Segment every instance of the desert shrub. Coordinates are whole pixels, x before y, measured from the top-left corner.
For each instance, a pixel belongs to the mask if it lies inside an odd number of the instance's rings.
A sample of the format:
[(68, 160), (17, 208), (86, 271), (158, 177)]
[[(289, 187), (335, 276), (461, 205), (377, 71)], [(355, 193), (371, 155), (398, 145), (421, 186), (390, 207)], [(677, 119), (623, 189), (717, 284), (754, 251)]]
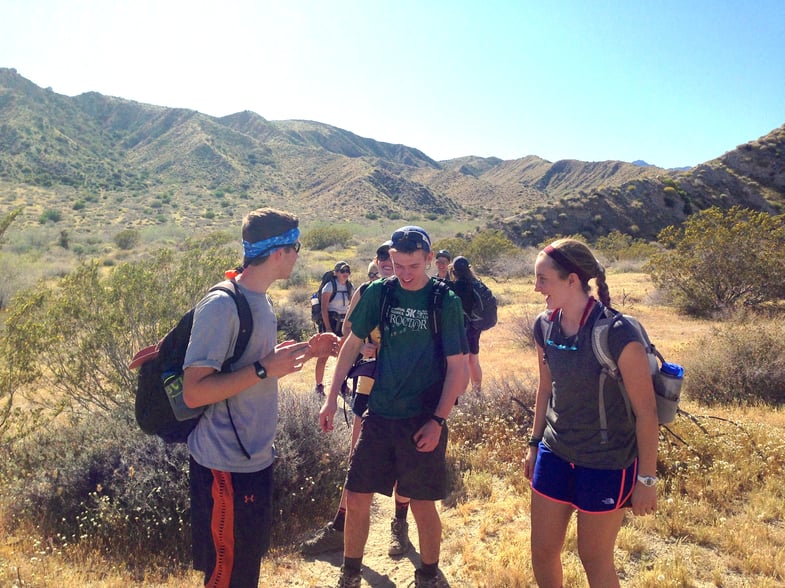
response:
[(714, 329), (711, 335), (702, 338), (694, 344), (701, 352), (690, 354), (686, 364), (685, 392), (690, 398), (707, 405), (718, 404), (750, 405), (763, 404), (779, 406), (785, 403), (785, 342), (782, 337), (785, 326), (785, 318), (770, 319), (754, 318), (740, 320), (724, 324)]
[(135, 247), (140, 242), (140, 234), (138, 231), (131, 229), (127, 229), (119, 232), (114, 236), (114, 241), (118, 248), (125, 250), (129, 250)]
[(487, 271), (488, 275), (501, 279), (509, 279), (526, 277), (533, 274), (533, 268), (537, 253), (533, 248), (528, 248), (524, 250), (519, 250), (501, 255), (490, 264)]
[(482, 230), (468, 238), (462, 237), (455, 237), (439, 240), (433, 244), (434, 252), (444, 248), (449, 251), (453, 257), (461, 255), (467, 258), (476, 272), (483, 274), (491, 274), (498, 266), (494, 263), (499, 259), (514, 255), (519, 251), (518, 247), (499, 230)]
[(658, 250), (656, 246), (641, 239), (634, 238), (630, 235), (615, 230), (605, 236), (599, 237), (594, 245), (597, 253), (602, 254), (609, 262), (614, 263), (621, 261), (630, 261), (647, 260)]
[(4, 332), (0, 336), (0, 346), (11, 368), (3, 377), (8, 380), (0, 391), (0, 402), (10, 398), (8, 390), (24, 395), (29, 407), (54, 415), (61, 409), (83, 412), (130, 407), (135, 375), (126, 368), (129, 359), (138, 350), (160, 339), (176, 322), (182, 314), (195, 304), (209, 287), (221, 279), (233, 256), (225, 247), (191, 249), (177, 254), (170, 250), (161, 250), (150, 260), (121, 264), (107, 270), (94, 261), (83, 264), (60, 280), (55, 287), (37, 287), (16, 296), (10, 304)]
[[(319, 431), (318, 414), (323, 398), (311, 392), (286, 388), (285, 379), (279, 400), (279, 425), (276, 440), (275, 501), (275, 511), (281, 517), (275, 520), (274, 537), (276, 545), (292, 545), (302, 533), (313, 529), (327, 522), (324, 518), (325, 514), (332, 516), (339, 499), (345, 476), (350, 439), (350, 426), (345, 424), (340, 407), (335, 416), (335, 429), (327, 435)], [(344, 413), (350, 425), (352, 421), (351, 409)]]
[(60, 222), (62, 219), (62, 215), (61, 211), (54, 209), (47, 209), (40, 215), (39, 219), (39, 223), (44, 224), (50, 221), (54, 223)]
[(285, 303), (275, 308), (276, 312), (278, 324), (278, 341), (288, 340), (303, 341), (307, 340), (314, 331), (314, 326), (311, 320), (310, 310), (310, 306), (292, 304), (290, 303)]
[(768, 301), (785, 298), (785, 257), (781, 255), (785, 247), (785, 217), (754, 211), (736, 206), (726, 211), (713, 207), (688, 218), (681, 227), (670, 226), (659, 233), (658, 240), (666, 249), (653, 255), (647, 267), (656, 286), (664, 290), (679, 308), (691, 314), (704, 315), (731, 310), (744, 306), (757, 306)]
[[(44, 430), (34, 438), (5, 448), (0, 470), (0, 500), (4, 505), (6, 531), (11, 532), (25, 521), (37, 521), (37, 532), (59, 545), (79, 544), (100, 553), (103, 558), (121, 562), (131, 568), (147, 573), (151, 568), (166, 572), (190, 563), (190, 527), (187, 448), (183, 444), (166, 445), (155, 437), (143, 435), (136, 427), (130, 410), (110, 414), (95, 412), (89, 417)], [(274, 546), (290, 546), (295, 535), (324, 522), (317, 519), (337, 503), (344, 476), (349, 434), (348, 428), (338, 426), (329, 436), (318, 433), (317, 416), (321, 399), (314, 395), (303, 394), (282, 387), (276, 446)]]
[(337, 247), (344, 248), (348, 245), (352, 238), (352, 233), (348, 228), (334, 225), (327, 225), (329, 226), (318, 227), (305, 232), (301, 238), (302, 246), (315, 250), (324, 250), (330, 247)]
[(497, 474), (509, 474), (515, 469), (520, 469), (520, 462), (525, 453), (532, 421), (531, 417), (536, 389), (536, 381), (529, 376), (522, 380), (516, 377), (485, 382), (482, 393), (466, 393), (461, 396), (449, 419), (450, 451), (454, 453), (460, 470), (477, 469)]
[(188, 454), (184, 445), (166, 445), (140, 432), (131, 423), (132, 415), (126, 410), (120, 419), (96, 418), (82, 419), (64, 426), (50, 427), (24, 442), (12, 446), (0, 467), (3, 483), (0, 492), (5, 503), (7, 531), (11, 532), (24, 521), (37, 521), (37, 533), (61, 546), (79, 544), (98, 552), (104, 557), (124, 562), (131, 568), (168, 566), (175, 562), (187, 562), (190, 557), (190, 524), (188, 506)]
[(534, 349), (535, 344), (534, 335), (534, 325), (537, 315), (525, 308), (521, 310), (514, 312), (506, 323), (507, 329), (509, 330), (513, 344), (515, 348), (529, 350)]

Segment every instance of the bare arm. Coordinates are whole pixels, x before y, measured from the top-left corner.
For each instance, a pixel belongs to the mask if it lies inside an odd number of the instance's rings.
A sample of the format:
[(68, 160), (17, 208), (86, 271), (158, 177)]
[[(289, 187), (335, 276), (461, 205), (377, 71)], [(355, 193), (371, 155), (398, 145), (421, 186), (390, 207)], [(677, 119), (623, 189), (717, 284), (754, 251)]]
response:
[[(552, 377), (548, 365), (544, 359), (544, 351), (539, 345), (535, 343), (537, 352), (539, 371), (539, 381), (535, 399), (534, 416), (532, 428), (532, 437), (541, 438), (545, 429), (546, 423), (546, 415), (548, 403), (552, 392)], [(537, 446), (529, 446), (524, 464), (524, 476), (531, 480), (538, 450)]]
[[(456, 400), (465, 389), (469, 380), (468, 355), (459, 354), (447, 356), (447, 367), (441, 396), (434, 415), (447, 419)], [(418, 451), (425, 452), (433, 451), (437, 447), (441, 434), (441, 425), (431, 418), (415, 433), (414, 438)]]
[[(256, 384), (259, 380), (254, 366), (250, 365), (233, 372), (221, 372), (209, 367), (188, 367), (183, 373), (183, 398), (187, 406), (192, 408), (216, 403), (231, 397)], [(274, 350), (259, 361), (266, 369), (269, 377), (281, 377), (300, 370), (305, 362), (311, 357), (308, 342), (297, 343), (293, 341), (287, 341), (276, 346)]]
[[(636, 421), (636, 435), (638, 450), (638, 471), (641, 476), (656, 476), (656, 468), (659, 430), (656, 404), (648, 360), (643, 346), (637, 342), (631, 342), (625, 346), (619, 358), (618, 363)], [(652, 513), (656, 508), (656, 487), (646, 487), (637, 482), (632, 498), (633, 513), (637, 515)]]
[(322, 431), (327, 432), (333, 429), (333, 418), (337, 409), (337, 399), (340, 389), (342, 383), (352, 366), (358, 354), (363, 342), (352, 332), (350, 332), (343, 340), (342, 346), (338, 356), (338, 360), (335, 368), (331, 385), (324, 403), (319, 413), (319, 423)]

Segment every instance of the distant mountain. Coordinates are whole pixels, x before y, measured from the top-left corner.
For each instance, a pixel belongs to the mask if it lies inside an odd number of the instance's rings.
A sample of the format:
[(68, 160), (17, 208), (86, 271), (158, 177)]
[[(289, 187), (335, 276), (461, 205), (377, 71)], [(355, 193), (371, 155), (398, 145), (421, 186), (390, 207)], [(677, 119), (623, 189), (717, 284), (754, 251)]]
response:
[(521, 244), (535, 243), (550, 235), (580, 233), (592, 237), (617, 229), (646, 237), (706, 206), (739, 204), (778, 212), (784, 197), (781, 160), (783, 128), (684, 173), (640, 163), (565, 161), (550, 162), (532, 155), (514, 160), (470, 156), (437, 162), (416, 148), (377, 141), (317, 121), (270, 121), (248, 110), (218, 119), (187, 109), (159, 107), (91, 92), (71, 98), (40, 88), (10, 69), (0, 68), (0, 195), (9, 206), (25, 206), (21, 222), (33, 224), (47, 207), (63, 211), (63, 225), (90, 232), (97, 226), (139, 227), (172, 223), (190, 228), (227, 225), (221, 219), (236, 218), (253, 206), (272, 205), (295, 211), (306, 221), (359, 220), (366, 218), (459, 218), (499, 228)]

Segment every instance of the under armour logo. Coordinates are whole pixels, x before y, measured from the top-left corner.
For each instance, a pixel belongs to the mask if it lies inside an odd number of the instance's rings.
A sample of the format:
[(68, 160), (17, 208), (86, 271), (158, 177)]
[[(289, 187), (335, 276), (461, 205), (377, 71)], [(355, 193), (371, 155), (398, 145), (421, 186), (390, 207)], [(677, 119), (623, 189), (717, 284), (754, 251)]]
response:
[(246, 504), (250, 502), (250, 503), (254, 503), (255, 501), (255, 497), (252, 493), (251, 495), (245, 495), (244, 497), (244, 501)]

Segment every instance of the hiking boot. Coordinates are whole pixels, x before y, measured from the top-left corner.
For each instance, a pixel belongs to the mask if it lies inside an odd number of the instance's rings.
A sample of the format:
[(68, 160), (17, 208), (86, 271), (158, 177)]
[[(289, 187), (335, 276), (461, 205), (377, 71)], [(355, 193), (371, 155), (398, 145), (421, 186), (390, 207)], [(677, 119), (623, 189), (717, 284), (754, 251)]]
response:
[(422, 574), (420, 569), (415, 570), (414, 588), (450, 588), (450, 586), (440, 569), (438, 570), (436, 575), (432, 577), (427, 577)]
[(361, 571), (348, 569), (343, 566), (341, 568), (341, 573), (336, 588), (360, 588), (362, 581)]
[(300, 545), (300, 551), (302, 555), (310, 556), (343, 549), (344, 543), (344, 533), (335, 529), (332, 522), (330, 522), (315, 533), (315, 535)]
[(404, 520), (393, 518), (391, 524), (391, 532), (388, 555), (393, 556), (399, 556), (405, 554), (409, 549), (411, 545), (408, 536), (408, 523)]
[(316, 384), (314, 388), (314, 392), (320, 396), (324, 396), (324, 385), (322, 384)]

